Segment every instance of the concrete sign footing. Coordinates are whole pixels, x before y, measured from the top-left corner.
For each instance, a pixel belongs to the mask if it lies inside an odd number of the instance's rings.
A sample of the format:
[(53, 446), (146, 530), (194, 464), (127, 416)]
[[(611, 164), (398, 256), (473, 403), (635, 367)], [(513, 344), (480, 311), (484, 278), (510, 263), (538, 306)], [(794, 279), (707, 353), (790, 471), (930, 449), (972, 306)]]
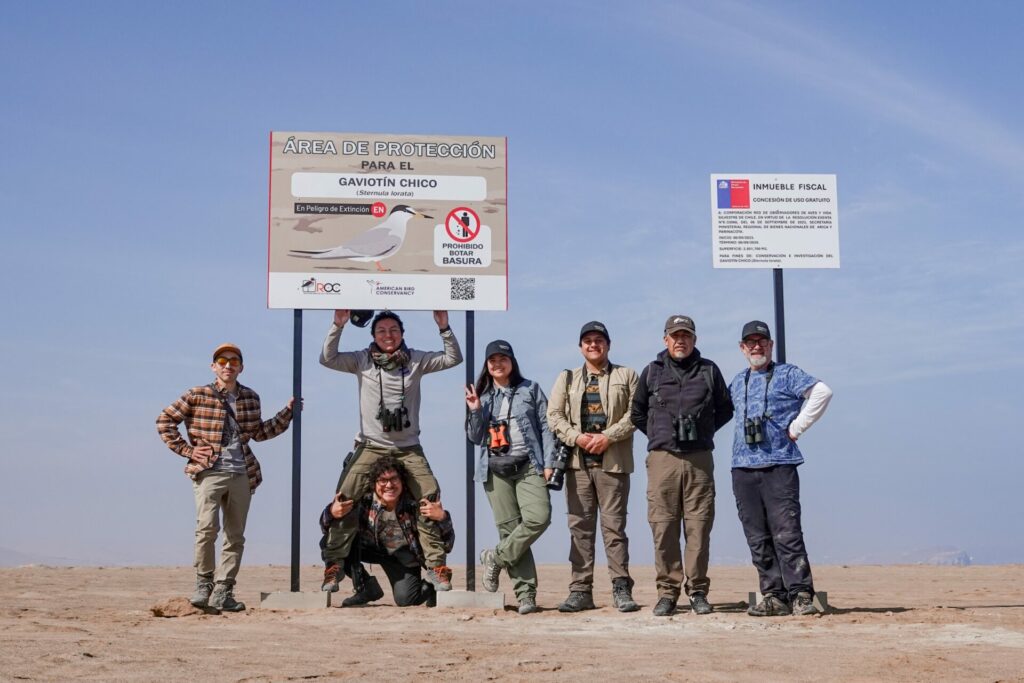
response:
[(452, 591), (437, 592), (437, 607), (456, 608), (504, 609), (505, 603), (504, 593), (500, 592)]
[(268, 593), (261, 592), (261, 600), (260, 605), (261, 609), (280, 610), (316, 609), (329, 607), (329, 593), (321, 591), (311, 592), (290, 592), (281, 591)]

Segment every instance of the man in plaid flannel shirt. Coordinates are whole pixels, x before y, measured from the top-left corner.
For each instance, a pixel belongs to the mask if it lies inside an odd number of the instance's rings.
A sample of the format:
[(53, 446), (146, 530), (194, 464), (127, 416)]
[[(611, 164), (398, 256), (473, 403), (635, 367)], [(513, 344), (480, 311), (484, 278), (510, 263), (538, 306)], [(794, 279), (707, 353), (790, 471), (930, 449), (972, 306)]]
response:
[[(215, 381), (207, 385), (193, 387), (160, 413), (156, 421), (159, 435), (172, 451), (187, 459), (184, 472), (192, 478), (197, 518), (194, 564), (197, 573), (196, 590), (189, 601), (196, 607), (209, 607), (224, 611), (243, 611), (246, 606), (233, 598), (233, 590), (244, 547), (244, 531), (252, 494), (262, 481), (260, 466), (248, 444), (249, 440), (264, 441), (285, 432), (291, 420), (295, 397), (289, 399), (287, 406), (267, 421), (262, 421), (259, 395), (236, 381), (243, 368), (241, 351), (234, 344), (222, 344), (215, 349), (211, 366)], [(215, 589), (215, 544), (222, 512), (223, 516), (224, 539)], [(178, 425), (185, 422), (188, 440), (182, 437)]]

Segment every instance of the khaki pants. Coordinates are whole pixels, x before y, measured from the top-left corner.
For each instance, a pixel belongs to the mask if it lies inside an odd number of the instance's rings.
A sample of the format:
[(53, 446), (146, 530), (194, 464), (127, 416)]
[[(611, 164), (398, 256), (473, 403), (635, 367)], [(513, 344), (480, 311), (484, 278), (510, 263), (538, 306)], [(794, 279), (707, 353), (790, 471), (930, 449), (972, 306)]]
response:
[(566, 471), (565, 483), (571, 544), (569, 558), (572, 570), (570, 591), (592, 592), (594, 568), (596, 529), (599, 515), (609, 573), (612, 581), (619, 578), (629, 579), (628, 539), (625, 532), (630, 481), (630, 475), (604, 472), (598, 467), (585, 467), (579, 470), (571, 469)]
[(550, 525), (551, 511), (549, 492), (543, 477), (536, 473), (531, 465), (526, 465), (515, 476), (503, 477), (489, 472), (484, 486), (501, 540), (494, 549), (500, 565), (506, 568), (509, 576), (513, 581), (517, 599), (527, 596), (536, 596), (538, 583), (535, 563), (530, 547)]
[(194, 561), (197, 576), (213, 582), (215, 569), (215, 543), (220, 527), (220, 517), (222, 512), (224, 535), (220, 565), (217, 571), (216, 582), (234, 586), (244, 549), (244, 531), (251, 500), (248, 475), (244, 473), (232, 474), (208, 470), (199, 474), (193, 484), (196, 509), (196, 535)]
[[(357, 501), (372, 490), (373, 484), (369, 478), (369, 471), (374, 462), (384, 455), (395, 457), (405, 468), (407, 473), (406, 482), (410, 495), (417, 501), (432, 493), (439, 493), (439, 487), (421, 448), (417, 446), (405, 449), (388, 449), (364, 444), (357, 447), (350, 462), (341, 473), (336, 491), (344, 493), (348, 498)], [(330, 527), (323, 554), (324, 561), (341, 564), (347, 558), (358, 529), (357, 515), (349, 514)], [(446, 565), (446, 555), (438, 524), (420, 514), (417, 518), (418, 537), (425, 557), (427, 569)]]
[[(711, 451), (698, 451), (680, 455), (658, 450), (649, 452), (647, 459), (648, 495), (648, 518), (653, 535), (658, 596), (678, 599), (685, 574), (685, 591), (687, 595), (697, 592), (707, 593), (711, 584), (707, 575), (709, 562), (710, 536), (714, 519), (714, 463)], [(680, 531), (685, 535), (685, 556), (680, 551)]]

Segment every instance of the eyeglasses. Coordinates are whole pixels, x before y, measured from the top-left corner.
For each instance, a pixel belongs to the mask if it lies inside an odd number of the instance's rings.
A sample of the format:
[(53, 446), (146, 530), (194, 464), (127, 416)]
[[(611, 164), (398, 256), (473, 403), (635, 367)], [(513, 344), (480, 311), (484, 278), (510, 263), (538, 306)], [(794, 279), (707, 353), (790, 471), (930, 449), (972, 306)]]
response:
[(383, 478), (378, 478), (376, 481), (376, 485), (383, 487), (381, 488), (393, 487), (397, 487), (401, 482), (400, 477), (396, 475), (391, 477)]
[(218, 357), (215, 362), (218, 366), (225, 367), (241, 367), (241, 359), (237, 358)]
[(759, 339), (746, 339), (741, 341), (744, 347), (751, 350), (759, 346), (762, 348), (767, 348), (771, 344), (771, 340), (766, 338), (761, 338)]

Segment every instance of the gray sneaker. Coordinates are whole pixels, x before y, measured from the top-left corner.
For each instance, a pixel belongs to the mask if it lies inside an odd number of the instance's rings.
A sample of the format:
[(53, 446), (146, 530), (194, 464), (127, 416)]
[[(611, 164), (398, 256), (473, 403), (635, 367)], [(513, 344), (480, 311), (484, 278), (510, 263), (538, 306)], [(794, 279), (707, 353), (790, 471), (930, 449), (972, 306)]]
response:
[(218, 583), (215, 588), (209, 600), (208, 606), (223, 612), (241, 612), (246, 610), (244, 603), (235, 600), (233, 593), (233, 587), (222, 583)]
[(483, 567), (482, 580), (482, 584), (485, 590), (489, 592), (497, 592), (499, 585), (499, 580), (501, 569), (497, 561), (496, 554), (493, 549), (483, 549), (479, 558)]
[(632, 612), (637, 611), (641, 608), (633, 599), (631, 592), (631, 581), (626, 578), (618, 578), (613, 581), (613, 605), (621, 612)]
[(207, 607), (213, 590), (213, 585), (212, 581), (202, 578), (197, 578), (195, 591), (190, 598), (189, 601), (194, 607), (201, 608)]
[(596, 609), (591, 593), (582, 591), (570, 591), (569, 595), (565, 601), (558, 607), (559, 612), (568, 613), (573, 613), (587, 610)]
[(653, 609), (654, 616), (659, 616), (663, 617), (672, 615), (677, 607), (677, 600), (667, 597), (661, 597)]
[(756, 605), (749, 607), (747, 611), (748, 615), (758, 617), (783, 616), (789, 615), (792, 613), (790, 605), (774, 595), (767, 595)]
[(792, 601), (792, 614), (800, 616), (818, 614), (819, 610), (814, 603), (812, 594), (808, 592), (799, 592)]
[(703, 615), (710, 614), (714, 609), (707, 599), (705, 593), (698, 591), (696, 591), (689, 596), (689, 601), (693, 612), (698, 615)]
[(518, 614), (523, 615), (530, 614), (538, 611), (535, 596), (531, 595), (525, 595), (519, 601)]

